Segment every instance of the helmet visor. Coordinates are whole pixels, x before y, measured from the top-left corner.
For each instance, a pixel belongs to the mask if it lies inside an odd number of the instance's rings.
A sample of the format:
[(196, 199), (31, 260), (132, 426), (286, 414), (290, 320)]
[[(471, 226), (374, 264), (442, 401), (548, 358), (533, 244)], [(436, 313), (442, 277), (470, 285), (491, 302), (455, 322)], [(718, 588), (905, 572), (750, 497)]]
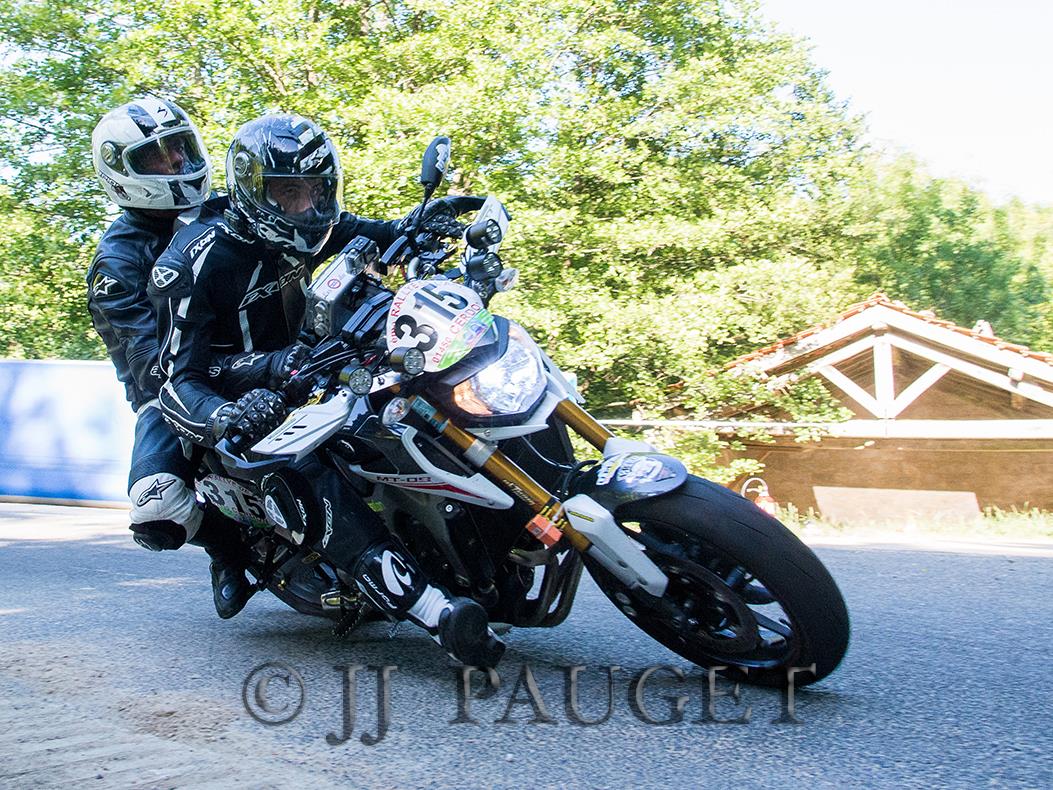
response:
[(264, 174), (255, 197), (260, 208), (284, 218), (297, 227), (305, 230), (331, 227), (338, 220), (340, 213), (340, 179), (338, 175), (270, 175)]
[(186, 177), (199, 175), (207, 169), (207, 158), (201, 149), (196, 135), (191, 131), (184, 129), (150, 139), (127, 149), (124, 156), (127, 169), (130, 174), (142, 176), (177, 177)]

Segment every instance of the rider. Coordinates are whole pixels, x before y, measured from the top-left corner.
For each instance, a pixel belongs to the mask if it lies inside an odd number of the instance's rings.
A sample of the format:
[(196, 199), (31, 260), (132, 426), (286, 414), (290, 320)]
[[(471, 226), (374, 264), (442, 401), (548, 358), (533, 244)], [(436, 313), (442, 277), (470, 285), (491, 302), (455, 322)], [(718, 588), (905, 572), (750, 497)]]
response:
[[(340, 212), (341, 170), (335, 145), (315, 123), (297, 115), (267, 115), (245, 124), (237, 132), (227, 154), (226, 172), (231, 208), (219, 221), (200, 221), (180, 230), (155, 266), (149, 290), (159, 313), (162, 370), (168, 379), (159, 396), (165, 416), (181, 434), (207, 447), (227, 438), (250, 444), (277, 426), (285, 412), (283, 395), (264, 387), (220, 396), (208, 376), (208, 360), (217, 353), (265, 353), (288, 347), (297, 336), (305, 311), (305, 293), (315, 267), (360, 234), (374, 240), (383, 251), (399, 236), (402, 222), (370, 220)], [(392, 619), (408, 619), (424, 628), (454, 657), (469, 664), (494, 666), (505, 648), (488, 628), (486, 610), (471, 598), (452, 598), (429, 583), (414, 558), (392, 539), (380, 518), (350, 489), (337, 472), (310, 457), (263, 480), (267, 511), (287, 526), (307, 533), (307, 544), (338, 567), (349, 570), (362, 594)]]
[[(87, 274), (89, 310), (95, 327), (104, 342), (137, 418), (129, 481), (131, 530), (137, 543), (150, 550), (175, 549), (187, 542), (204, 547), (212, 559), (211, 572), (215, 606), (221, 618), (233, 616), (247, 601), (248, 587), (237, 525), (229, 521), (213, 505), (201, 506), (193, 492), (193, 468), (181, 442), (164, 422), (156, 397), (163, 381), (158, 362), (157, 320), (146, 292), (151, 266), (173, 237), (176, 226), (227, 208), (226, 198), (209, 199), (210, 165), (202, 138), (184, 111), (172, 102), (149, 96), (124, 104), (103, 116), (92, 134), (93, 163), (98, 179), (109, 198), (124, 210), (103, 235)], [(262, 382), (280, 370), (285, 361), (276, 357), (246, 360), (232, 354), (212, 361), (211, 370), (225, 386), (241, 386), (249, 375)]]

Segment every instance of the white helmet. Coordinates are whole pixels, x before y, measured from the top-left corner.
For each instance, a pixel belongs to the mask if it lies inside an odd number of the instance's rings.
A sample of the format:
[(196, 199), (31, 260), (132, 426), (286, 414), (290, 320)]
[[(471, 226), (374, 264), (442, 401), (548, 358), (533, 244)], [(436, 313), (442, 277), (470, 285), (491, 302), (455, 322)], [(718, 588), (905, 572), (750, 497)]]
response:
[(164, 210), (179, 209), (201, 205), (209, 195), (211, 168), (206, 149), (199, 133), (184, 111), (172, 102), (148, 96), (123, 105), (106, 114), (94, 129), (92, 136), (92, 152), (95, 172), (107, 195), (118, 205), (125, 208)]

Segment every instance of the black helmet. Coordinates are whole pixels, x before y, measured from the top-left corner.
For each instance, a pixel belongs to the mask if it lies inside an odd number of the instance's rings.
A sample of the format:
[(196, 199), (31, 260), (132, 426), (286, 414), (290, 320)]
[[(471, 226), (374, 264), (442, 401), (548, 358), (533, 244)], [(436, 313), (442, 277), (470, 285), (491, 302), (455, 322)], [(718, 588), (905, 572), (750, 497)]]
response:
[(297, 115), (267, 115), (245, 124), (238, 130), (228, 151), (226, 163), (227, 186), (232, 206), (244, 216), (253, 234), (274, 245), (303, 253), (314, 254), (324, 245), (340, 216), (341, 174), (338, 154), (331, 140), (315, 123)]

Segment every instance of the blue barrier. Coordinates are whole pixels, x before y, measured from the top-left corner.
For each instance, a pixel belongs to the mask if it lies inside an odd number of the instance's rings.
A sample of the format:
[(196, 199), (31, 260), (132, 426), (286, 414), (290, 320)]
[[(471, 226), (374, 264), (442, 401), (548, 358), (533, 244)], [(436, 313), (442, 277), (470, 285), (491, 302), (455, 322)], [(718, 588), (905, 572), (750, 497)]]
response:
[(0, 495), (38, 499), (125, 503), (128, 470), (134, 435), (135, 416), (125, 398), (123, 388), (117, 380), (112, 365), (106, 362), (0, 360)]

